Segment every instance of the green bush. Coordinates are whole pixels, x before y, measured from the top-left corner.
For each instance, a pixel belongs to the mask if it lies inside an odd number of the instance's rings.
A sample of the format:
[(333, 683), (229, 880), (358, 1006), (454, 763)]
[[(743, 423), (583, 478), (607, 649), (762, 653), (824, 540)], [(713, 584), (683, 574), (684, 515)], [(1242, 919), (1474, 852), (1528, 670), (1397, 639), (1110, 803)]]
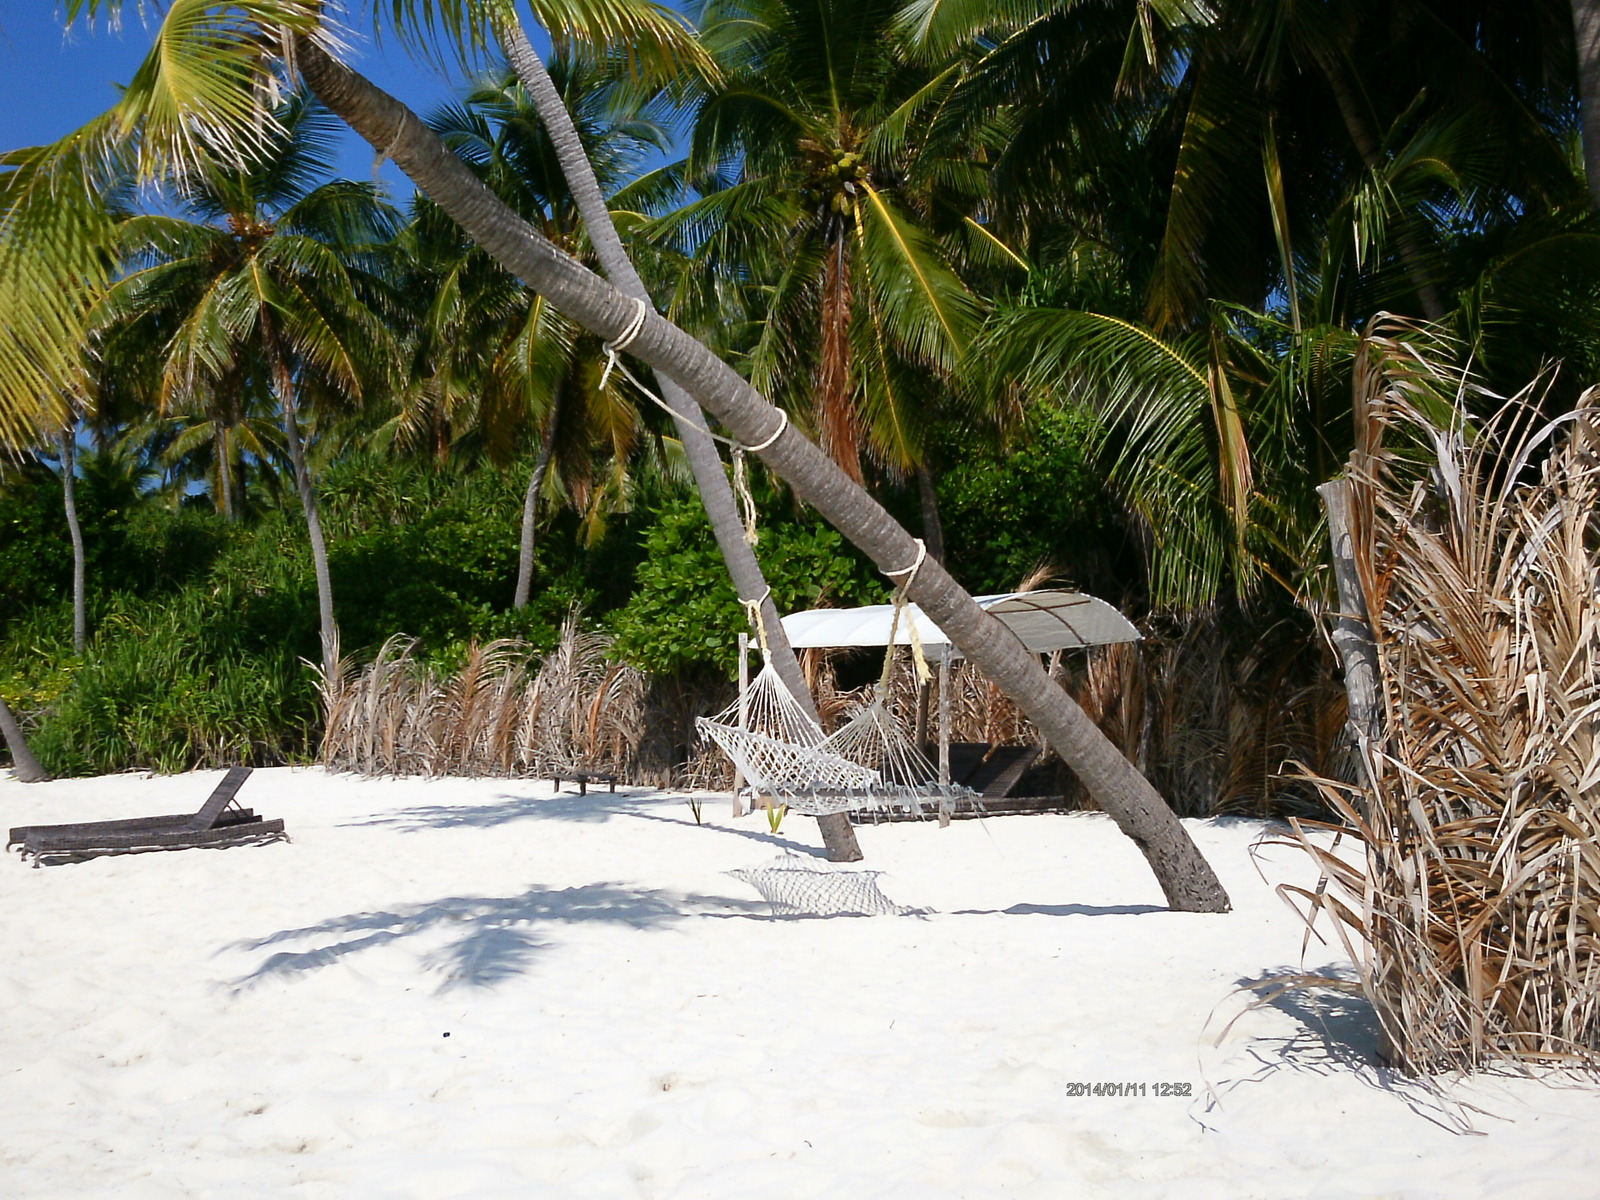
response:
[(1027, 424), (1005, 452), (947, 445), (942, 457), (953, 464), (937, 481), (946, 541), (946, 566), (973, 593), (988, 594), (1011, 591), (1040, 564), (1048, 564), (1065, 582), (1115, 599), (1129, 581), (1143, 575), (1136, 547), (1126, 542), (1101, 478), (1087, 455), (1092, 433), (1091, 418), (1078, 413), (1041, 407), (1031, 413)]
[[(626, 661), (654, 673), (669, 674), (711, 665), (728, 673), (736, 668), (737, 633), (750, 627), (726, 571), (705, 511), (695, 496), (663, 503), (644, 537), (644, 561), (638, 568), (634, 594), (611, 618), (618, 654)], [(829, 604), (842, 606), (883, 601), (888, 593), (864, 558), (816, 515), (785, 516), (763, 515), (757, 554), (780, 613)]]

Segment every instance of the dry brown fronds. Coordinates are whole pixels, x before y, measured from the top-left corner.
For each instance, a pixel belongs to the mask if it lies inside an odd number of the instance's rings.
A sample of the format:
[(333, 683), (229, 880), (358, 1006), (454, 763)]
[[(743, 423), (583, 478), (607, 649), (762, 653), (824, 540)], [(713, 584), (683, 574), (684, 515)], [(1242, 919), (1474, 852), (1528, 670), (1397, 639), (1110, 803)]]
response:
[(1367, 346), (1365, 424), (1351, 474), (1358, 565), (1374, 620), (1385, 726), (1380, 740), (1363, 748), (1371, 786), (1318, 782), (1359, 846), (1356, 855), (1324, 847), (1296, 825), (1297, 836), (1324, 869), (1325, 888), (1287, 890), (1311, 915), (1330, 913), (1360, 973), (1397, 1065), (1423, 1073), (1501, 1063), (1600, 1066), (1600, 601), (1600, 411), (1588, 407), (1546, 424), (1532, 388), (1479, 423), (1468, 412), (1483, 396), (1411, 348), (1379, 336)]
[(629, 776), (635, 765), (643, 717), (644, 677), (639, 670), (608, 659), (609, 638), (582, 630), (575, 619), (567, 620), (557, 647), (539, 663), (526, 645), (511, 640), (471, 645), (459, 671), (445, 678), (415, 659), (415, 640), (399, 635), (386, 642), (370, 665), (360, 669), (347, 661), (322, 687), (326, 722), (322, 758), (328, 768), (378, 775), (532, 776), (581, 768)]

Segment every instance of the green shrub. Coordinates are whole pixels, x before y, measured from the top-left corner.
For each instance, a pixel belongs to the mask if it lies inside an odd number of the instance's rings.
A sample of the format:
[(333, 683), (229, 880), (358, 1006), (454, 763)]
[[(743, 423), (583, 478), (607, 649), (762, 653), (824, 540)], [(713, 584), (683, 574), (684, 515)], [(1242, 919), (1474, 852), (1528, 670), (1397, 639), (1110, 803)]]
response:
[[(749, 628), (703, 508), (695, 496), (663, 503), (644, 537), (644, 561), (638, 568), (635, 593), (610, 619), (617, 636), (616, 651), (625, 661), (660, 675), (711, 665), (730, 673), (735, 667), (738, 632)], [(883, 601), (888, 593), (864, 558), (816, 515), (781, 517), (763, 515), (757, 554), (780, 613), (829, 604), (845, 606)]]

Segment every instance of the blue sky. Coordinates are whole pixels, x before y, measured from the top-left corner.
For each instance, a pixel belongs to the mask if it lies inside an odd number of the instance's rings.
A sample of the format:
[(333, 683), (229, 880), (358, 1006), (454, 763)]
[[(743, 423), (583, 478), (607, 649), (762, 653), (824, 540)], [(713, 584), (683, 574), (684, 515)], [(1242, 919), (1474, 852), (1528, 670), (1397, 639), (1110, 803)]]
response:
[[(136, 5), (129, 0), (123, 30), (115, 32), (78, 25), (67, 33), (49, 0), (0, 0), (0, 150), (54, 141), (110, 106), (117, 97), (116, 84), (128, 82), (150, 45), (150, 35), (135, 13)], [(368, 44), (356, 46), (355, 63), (376, 82), (425, 114), (452, 94), (452, 83), (433, 68), (413, 62), (398, 45), (386, 44), (381, 48)], [(339, 164), (340, 173), (353, 178), (371, 178), (371, 150), (351, 134)], [(381, 176), (401, 197), (411, 190), (391, 164), (386, 164)]]

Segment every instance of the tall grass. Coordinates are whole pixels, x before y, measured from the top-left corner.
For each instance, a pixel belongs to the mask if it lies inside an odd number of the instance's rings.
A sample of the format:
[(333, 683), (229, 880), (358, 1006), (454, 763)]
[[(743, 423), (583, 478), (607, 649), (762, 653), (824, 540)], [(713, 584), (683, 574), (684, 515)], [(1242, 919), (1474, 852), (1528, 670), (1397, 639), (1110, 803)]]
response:
[(1360, 971), (1360, 985), (1378, 1013), (1394, 1062), (1415, 1072), (1552, 1062), (1600, 1067), (1600, 509), (1600, 410), (1585, 408), (1546, 424), (1531, 390), (1479, 422), (1470, 411), (1484, 402), (1469, 385), (1401, 342), (1378, 337), (1367, 343), (1366, 425), (1351, 469), (1356, 553), (1378, 652), (1383, 733), (1365, 746), (1366, 786), (1320, 780), (1323, 793), (1342, 819), (1345, 841), (1331, 849), (1300, 826), (1300, 840), (1327, 874), (1328, 891), (1290, 891), (1311, 910), (1331, 915)]

